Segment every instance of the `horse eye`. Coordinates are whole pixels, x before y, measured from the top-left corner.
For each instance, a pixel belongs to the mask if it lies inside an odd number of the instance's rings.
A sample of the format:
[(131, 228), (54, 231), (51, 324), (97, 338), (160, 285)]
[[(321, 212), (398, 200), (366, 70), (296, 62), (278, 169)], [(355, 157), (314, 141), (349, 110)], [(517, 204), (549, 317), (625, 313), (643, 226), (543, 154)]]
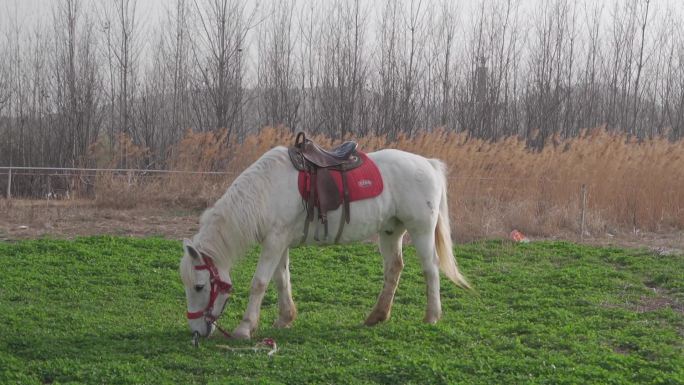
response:
[(195, 285), (195, 290), (198, 292), (202, 291), (205, 285), (201, 284), (197, 284), (199, 285)]

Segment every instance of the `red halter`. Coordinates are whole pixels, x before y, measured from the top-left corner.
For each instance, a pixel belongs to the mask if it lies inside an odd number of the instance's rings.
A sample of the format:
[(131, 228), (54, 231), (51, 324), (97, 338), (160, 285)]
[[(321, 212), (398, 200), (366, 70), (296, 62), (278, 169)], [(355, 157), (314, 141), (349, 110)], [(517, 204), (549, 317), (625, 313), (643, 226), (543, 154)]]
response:
[(218, 270), (214, 264), (212, 259), (206, 255), (202, 255), (203, 265), (194, 266), (195, 270), (208, 270), (210, 277), (210, 285), (211, 285), (209, 302), (208, 303), (204, 310), (193, 312), (187, 312), (187, 319), (197, 319), (203, 317), (209, 323), (214, 323), (218, 317), (213, 316), (212, 313), (216, 299), (219, 294), (229, 294), (232, 290), (232, 285), (229, 283), (222, 280), (219, 274)]

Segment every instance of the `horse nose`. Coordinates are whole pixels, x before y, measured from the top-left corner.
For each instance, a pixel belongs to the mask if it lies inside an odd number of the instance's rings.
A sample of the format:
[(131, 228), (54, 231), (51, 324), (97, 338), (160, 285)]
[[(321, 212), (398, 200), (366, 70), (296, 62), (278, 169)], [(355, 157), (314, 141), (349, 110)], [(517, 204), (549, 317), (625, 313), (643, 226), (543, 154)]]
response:
[(205, 320), (201, 319), (194, 319), (189, 321), (189, 330), (191, 333), (194, 342), (196, 334), (200, 339), (203, 337), (207, 337), (210, 333), (210, 326)]
[(204, 336), (208, 338), (214, 332), (215, 328), (214, 324), (209, 322), (207, 322), (206, 327), (206, 333)]

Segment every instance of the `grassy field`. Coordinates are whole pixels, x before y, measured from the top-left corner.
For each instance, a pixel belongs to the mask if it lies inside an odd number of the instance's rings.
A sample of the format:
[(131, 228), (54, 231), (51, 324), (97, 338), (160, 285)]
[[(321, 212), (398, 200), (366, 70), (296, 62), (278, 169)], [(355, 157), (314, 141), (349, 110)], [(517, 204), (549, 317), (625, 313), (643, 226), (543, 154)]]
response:
[[(423, 278), (412, 247), (405, 250), (406, 267), (400, 283), (391, 321), (370, 329), (361, 325), (382, 285), (381, 260), (374, 245), (366, 244), (325, 248), (302, 248), (291, 251), (293, 295), (300, 314), (292, 329), (280, 330), (269, 327), (275, 318), (275, 292), (269, 288), (257, 338), (272, 337), (281, 349), (271, 358), (263, 351), (226, 351), (217, 346), (250, 347), (255, 343), (216, 339), (203, 342), (199, 349), (192, 349), (184, 315), (185, 298), (176, 268), (182, 249), (179, 241), (97, 237), (73, 240), (39, 240), (0, 244), (0, 384), (101, 383), (113, 384), (341, 383), (441, 383), (520, 384), (525, 383), (684, 384), (684, 256), (656, 256), (644, 251), (586, 247), (564, 242), (544, 242), (521, 245), (493, 241), (459, 246), (456, 251), (462, 270), (478, 290), (478, 295), (468, 294), (442, 279), (444, 318), (436, 326), (421, 323), (425, 305)], [(246, 304), (246, 293), (256, 261), (254, 252), (232, 273), (236, 292), (221, 322), (228, 329), (237, 325)]]

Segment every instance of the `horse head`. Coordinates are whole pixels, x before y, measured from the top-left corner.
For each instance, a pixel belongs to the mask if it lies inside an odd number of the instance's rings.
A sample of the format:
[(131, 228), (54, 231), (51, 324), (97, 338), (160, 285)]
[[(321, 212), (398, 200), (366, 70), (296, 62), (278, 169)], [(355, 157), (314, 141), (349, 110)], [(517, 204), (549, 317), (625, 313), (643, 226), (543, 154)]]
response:
[(218, 326), (216, 322), (223, 312), (228, 301), (229, 295), (232, 290), (232, 282), (227, 272), (218, 269), (212, 257), (198, 249), (190, 239), (183, 240), (184, 254), (181, 260), (180, 269), (181, 277), (185, 288), (187, 303), (187, 317), (190, 329), (193, 335), (193, 342), (197, 345), (199, 337), (209, 337)]

